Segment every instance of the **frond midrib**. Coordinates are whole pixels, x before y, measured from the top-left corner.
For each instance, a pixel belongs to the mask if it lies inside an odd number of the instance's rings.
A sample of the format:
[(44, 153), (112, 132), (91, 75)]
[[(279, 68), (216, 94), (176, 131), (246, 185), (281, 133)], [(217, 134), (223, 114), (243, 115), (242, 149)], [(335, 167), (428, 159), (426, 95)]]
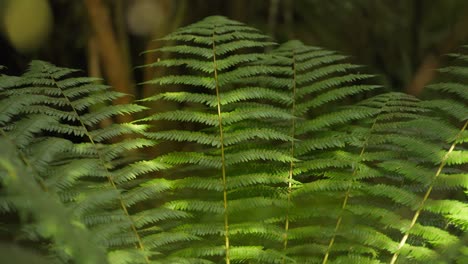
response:
[[(85, 134), (88, 138), (93, 146), (98, 157), (99, 162), (101, 166), (105, 171), (107, 176), (106, 176), (113, 189), (118, 191), (118, 198), (120, 206), (122, 210), (131, 224), (131, 228), (133, 233), (137, 239), (138, 243), (138, 247), (143, 251), (145, 250), (142, 239), (136, 228), (135, 224), (128, 211), (127, 207), (126, 207), (122, 196), (118, 190), (117, 186), (113, 179), (112, 175), (107, 166), (103, 155), (100, 150), (97, 146), (90, 132), (87, 127), (84, 123), (82, 119), (74, 105), (68, 97), (63, 91), (63, 89), (50, 73), (50, 78), (56, 87), (60, 90), (62, 95), (67, 102), (67, 104), (71, 107), (73, 112), (80, 124), (80, 125), (84, 130)], [(149, 264), (150, 260), (146, 254), (144, 254), (145, 263)], [(49, 73), (47, 68), (43, 68)]]

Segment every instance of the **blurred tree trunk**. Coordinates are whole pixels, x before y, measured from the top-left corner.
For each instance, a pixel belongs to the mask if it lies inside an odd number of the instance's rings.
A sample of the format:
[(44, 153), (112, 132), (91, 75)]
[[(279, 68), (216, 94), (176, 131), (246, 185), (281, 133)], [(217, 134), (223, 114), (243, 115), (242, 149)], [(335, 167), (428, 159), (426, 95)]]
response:
[(268, 35), (270, 35), (275, 41), (276, 37), (276, 29), (278, 17), (279, 2), (281, 2), (278, 0), (270, 0), (268, 16)]
[(247, 22), (249, 10), (248, 2), (245, 0), (230, 0), (229, 3), (230, 18), (234, 19), (235, 20), (243, 22)]
[[(155, 2), (158, 4), (158, 8), (162, 9), (162, 11), (158, 13), (166, 15), (161, 20), (162, 22), (150, 38), (157, 39), (163, 37), (181, 26), (186, 15), (187, 5), (188, 5), (187, 0), (176, 1), (168, 0), (159, 0)], [(150, 109), (148, 114), (173, 110), (181, 106), (171, 102), (157, 101), (155, 102), (149, 102), (145, 104)], [(145, 67), (143, 70), (143, 81), (147, 81), (156, 77), (165, 76), (167, 69), (164, 67), (159, 67), (155, 68)], [(157, 156), (175, 150), (180, 144), (170, 142), (172, 143), (162, 143), (148, 151), (152, 154), (150, 155)], [(143, 87), (142, 96), (145, 98), (162, 92), (166, 90), (166, 88), (157, 85), (145, 84)], [(149, 64), (161, 59), (167, 58), (172, 55), (168, 53), (145, 53), (144, 58), (144, 63)], [(152, 124), (154, 130), (164, 130), (176, 128), (172, 122), (164, 121), (154, 121)], [(151, 50), (159, 48), (170, 43), (158, 41), (152, 41), (151, 39), (147, 42), (145, 50)]]
[[(158, 26), (153, 34), (147, 44), (145, 50), (151, 50), (155, 49), (160, 48), (162, 43), (158, 41), (153, 41), (153, 39), (157, 39), (162, 37), (179, 27), (182, 21), (184, 13), (185, 5), (186, 5), (185, 1), (181, 1), (182, 8), (172, 6), (174, 5), (173, 1), (169, 0), (160, 0), (155, 2), (158, 4), (158, 8), (162, 9), (161, 14), (165, 14), (165, 17), (161, 18), (162, 23)], [(164, 76), (164, 67), (154, 68), (145, 67), (143, 75), (143, 81), (147, 81), (157, 76)], [(145, 84), (143, 87), (143, 98), (148, 97), (156, 93), (160, 92), (157, 86), (149, 84)], [(145, 53), (144, 57), (145, 65), (156, 61), (161, 54), (157, 53)], [(171, 10), (178, 9), (177, 14), (172, 14)], [(169, 54), (162, 54), (163, 56), (167, 56)], [(157, 108), (161, 108), (161, 106), (156, 106)]]
[[(162, 9), (161, 14), (166, 14), (166, 16), (162, 19), (163, 23), (157, 28), (151, 37), (146, 46), (145, 50), (149, 50), (156, 49), (161, 47), (163, 43), (157, 41), (153, 41), (153, 39), (157, 39), (162, 37), (166, 35), (175, 30), (182, 25), (184, 17), (186, 13), (187, 5), (187, 1), (185, 0), (179, 1), (179, 6), (175, 6), (174, 1), (170, 0), (158, 0), (158, 7)], [(156, 76), (164, 76), (164, 67), (156, 68), (144, 68), (144, 81), (150, 80)], [(158, 92), (155, 85), (146, 84), (143, 88), (143, 97), (147, 97), (152, 95)], [(156, 61), (161, 54), (151, 53), (145, 53), (145, 65)], [(163, 58), (168, 56), (170, 54), (164, 53), (166, 54), (162, 54)], [(171, 10), (175, 10), (175, 12), (171, 12)]]
[[(91, 78), (92, 77), (102, 78), (101, 68), (100, 65), (99, 50), (98, 45), (94, 34), (88, 37), (88, 50), (87, 54), (88, 70), (88, 74)], [(110, 118), (105, 118), (107, 119), (102, 120), (99, 125), (101, 127), (106, 127), (112, 124), (112, 119)], [(100, 105), (96, 106), (95, 105), (91, 106), (91, 111), (95, 107), (96, 109), (100, 107), (102, 107), (101, 103)]]
[[(131, 95), (135, 95), (134, 85), (130, 75), (130, 68), (121, 49), (112, 25), (112, 21), (107, 7), (102, 0), (85, 0), (86, 8), (88, 12), (89, 20), (93, 30), (93, 34), (96, 40), (103, 69), (109, 84), (117, 91)], [(132, 97), (126, 96), (115, 100), (114, 104), (124, 104), (132, 102)], [(132, 120), (131, 116), (121, 116), (118, 121), (123, 122), (128, 122)]]
[(284, 13), (285, 29), (287, 33), (288, 39), (292, 39), (295, 37), (294, 28), (294, 0), (285, 0), (284, 5)]
[[(421, 94), (425, 86), (431, 82), (435, 77), (437, 73), (436, 70), (440, 66), (442, 58), (445, 54), (457, 48), (468, 36), (468, 32), (466, 29), (468, 26), (468, 16), (464, 15), (458, 22), (447, 36), (446, 38), (441, 41), (434, 51), (427, 54), (420, 64), (411, 81), (404, 91), (409, 94), (417, 96)], [(465, 10), (464, 14), (468, 13), (468, 10)]]
[[(122, 57), (124, 61), (125, 65), (128, 65), (127, 69), (129, 72), (130, 79), (132, 75), (131, 71), (132, 69), (132, 62), (130, 49), (127, 31), (126, 18), (126, 7), (125, 3), (128, 0), (114, 0), (112, 3), (114, 4), (115, 24), (116, 34), (119, 46), (122, 53)], [(132, 83), (133, 85), (133, 80)]]
[(422, 16), (424, 8), (424, 4), (422, 0), (414, 0), (412, 4), (412, 17), (410, 34), (410, 51), (412, 55), (411, 69), (413, 73), (415, 71), (421, 58), (420, 53), (421, 49), (420, 38), (420, 34), (422, 26)]

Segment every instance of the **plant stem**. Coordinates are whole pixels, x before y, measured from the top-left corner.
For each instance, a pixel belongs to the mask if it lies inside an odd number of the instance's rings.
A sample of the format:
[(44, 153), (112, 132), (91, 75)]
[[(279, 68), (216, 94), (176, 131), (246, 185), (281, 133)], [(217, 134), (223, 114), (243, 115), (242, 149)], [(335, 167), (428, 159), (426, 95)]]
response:
[[(293, 117), (292, 121), (291, 134), (291, 139), (292, 137), (291, 144), (290, 153), (292, 158), (294, 158), (295, 152), (295, 141), (294, 139), (296, 131), (295, 132), (296, 125), (296, 121), (294, 117), (296, 109), (296, 63), (295, 54), (293, 54), (293, 60), (292, 64), (293, 78), (292, 94), (293, 100), (291, 111)], [(283, 248), (284, 252), (287, 248), (288, 244), (289, 216), (291, 204), (292, 182), (293, 177), (293, 173), (295, 164), (293, 160), (291, 160), (290, 165), (288, 176), (288, 193), (287, 198), (288, 202), (285, 223), (285, 231), (283, 244)], [(285, 260), (283, 257), (282, 264)]]
[(215, 32), (213, 32), (212, 38), (213, 58), (214, 74), (216, 95), (217, 99), (217, 108), (219, 128), (220, 141), (221, 151), (221, 160), (222, 164), (221, 171), (222, 169), (223, 192), (224, 221), (224, 225), (225, 251), (225, 260), (226, 264), (230, 264), (230, 258), (229, 229), (228, 209), (227, 200), (227, 190), (226, 167), (225, 157), (224, 140), (224, 134), (222, 122), (221, 107), (221, 102), (219, 84), (218, 79), (217, 66), (216, 55)]
[[(113, 189), (118, 190), (116, 185), (110, 172), (105, 163), (104, 158), (101, 152), (97, 146), (94, 140), (86, 126), (83, 122), (80, 116), (68, 97), (64, 94), (62, 88), (58, 84), (56, 80), (51, 76), (52, 81), (54, 82), (56, 87), (60, 90), (63, 96), (67, 101), (68, 105), (71, 107), (86, 135), (90, 141), (96, 151), (99, 161), (99, 162), (102, 167), (106, 172), (107, 178)], [(121, 195), (119, 191), (119, 203), (121, 208), (125, 215), (130, 221), (132, 231), (137, 239), (137, 245), (140, 250), (144, 252), (145, 263), (149, 264), (150, 262), (149, 258), (145, 253), (145, 248), (142, 241), (141, 237), (138, 232), (134, 222), (131, 217), (123, 201), (123, 200)]]
[(424, 207), (425, 203), (428, 199), (432, 191), (435, 182), (438, 177), (441, 173), (447, 162), (448, 158), (457, 145), (457, 140), (461, 137), (463, 133), (466, 129), (468, 125), (468, 121), (466, 121), (464, 125), (461, 129), (451, 146), (445, 155), (444, 155), (435, 175), (420, 204), (412, 219), (411, 223), (401, 240), (396, 251), (391, 259), (390, 264), (395, 264), (399, 256), (400, 251), (405, 244), (409, 236), (411, 230), (416, 223)]
[[(331, 238), (323, 259), (322, 264), (326, 264), (328, 260), (330, 253), (335, 241), (338, 232), (341, 226), (342, 221), (344, 212), (345, 209), (348, 204), (349, 199), (354, 183), (354, 178), (356, 175), (358, 171), (358, 167), (357, 165), (353, 171), (351, 178), (352, 181), (346, 192), (345, 197), (342, 204), (338, 219), (336, 223), (332, 238)], [(377, 115), (373, 122), (369, 131), (370, 131), (369, 135), (366, 139), (360, 152), (359, 158), (359, 162), (363, 161), (362, 160), (362, 157), (366, 150), (369, 140), (371, 134), (374, 129), (378, 119), (378, 115)], [(379, 114), (384, 111), (382, 109), (379, 113)]]

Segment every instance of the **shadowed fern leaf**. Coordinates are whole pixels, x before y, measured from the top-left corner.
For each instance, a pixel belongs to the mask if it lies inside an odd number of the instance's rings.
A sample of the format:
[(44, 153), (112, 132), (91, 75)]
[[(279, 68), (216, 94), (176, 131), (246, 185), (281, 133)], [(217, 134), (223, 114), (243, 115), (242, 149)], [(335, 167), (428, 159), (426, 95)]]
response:
[[(153, 145), (153, 141), (139, 137), (124, 136), (143, 132), (147, 128), (143, 125), (129, 124), (116, 124), (100, 127), (101, 122), (118, 115), (129, 114), (141, 111), (144, 107), (136, 105), (104, 105), (108, 102), (124, 95), (110, 90), (105, 85), (94, 84), (95, 78), (71, 77), (75, 70), (57, 67), (41, 61), (33, 61), (27, 73), (20, 77), (2, 76), (7, 80), (2, 82), (1, 105), (5, 107), (0, 116), (2, 133), (17, 146), (25, 163), (30, 164), (39, 176), (38, 181), (45, 191), (58, 194), (63, 202), (72, 208), (74, 215), (88, 226), (95, 234), (101, 244), (111, 251), (110, 259), (117, 257), (123, 261), (138, 263), (149, 263), (151, 255), (159, 253), (152, 244), (156, 243), (153, 238), (146, 248), (142, 232), (148, 237), (163, 231), (154, 225), (164, 219), (185, 217), (185, 214), (160, 210), (130, 211), (134, 205), (150, 199), (154, 199), (158, 194), (171, 188), (169, 184), (157, 180), (143, 181), (134, 181), (138, 176), (164, 168), (167, 165), (154, 161), (126, 161), (120, 158), (137, 149)], [(91, 106), (105, 103), (102, 107), (93, 112), (89, 111)], [(122, 138), (115, 142), (111, 141), (118, 137)]]
[[(0, 149), (2, 149), (0, 160), (0, 182), (4, 188), (0, 193), (0, 197), (8, 199), (8, 206), (13, 207), (19, 212), (21, 220), (25, 224), (33, 226), (39, 237), (53, 241), (52, 249), (58, 255), (65, 255), (73, 260), (77, 263), (107, 263), (105, 252), (102, 248), (98, 247), (96, 239), (84, 226), (81, 222), (74, 218), (69, 211), (61, 203), (58, 198), (52, 194), (44, 192), (34, 178), (34, 172), (21, 161), (18, 157), (18, 153), (13, 143), (9, 142), (4, 138), (0, 138)], [(2, 253), (2, 259), (16, 262), (20, 260), (9, 250)], [(24, 254), (28, 252), (23, 249), (17, 249), (19, 253)], [(34, 222), (30, 222), (29, 218), (33, 218)]]

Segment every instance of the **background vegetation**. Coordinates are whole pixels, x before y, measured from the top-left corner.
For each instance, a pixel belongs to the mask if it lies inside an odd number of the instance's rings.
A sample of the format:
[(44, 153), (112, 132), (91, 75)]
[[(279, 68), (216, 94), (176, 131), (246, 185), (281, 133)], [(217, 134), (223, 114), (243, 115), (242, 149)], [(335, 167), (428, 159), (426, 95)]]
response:
[[(111, 84), (119, 83), (118, 87), (134, 87), (124, 85), (125, 82), (138, 83), (152, 77), (152, 73), (131, 70), (134, 65), (142, 65), (146, 61), (151, 61), (150, 55), (138, 55), (142, 51), (159, 44), (149, 40), (163, 36), (180, 26), (187, 25), (210, 15), (223, 15), (249, 24), (267, 33), (280, 43), (292, 38), (301, 39), (305, 44), (325, 47), (351, 55), (353, 62), (370, 67), (370, 71), (379, 74), (381, 83), (386, 84), (387, 90), (406, 91), (416, 94), (434, 77), (432, 69), (437, 68), (444, 60), (443, 54), (449, 53), (467, 41), (468, 5), (464, 0), (437, 0), (433, 1), (413, 0), (382, 1), (376, 0), (262, 0), (258, 1), (238, 0), (135, 0), (89, 1), (47, 0), (4, 0), (0, 5), (0, 16), (3, 22), (0, 44), (3, 65), (9, 65), (7, 73), (21, 73), (32, 58), (41, 59), (63, 66), (81, 68), (92, 76), (104, 76)], [(138, 99), (144, 93), (145, 87), (137, 87), (135, 92)], [(129, 74), (109, 74), (114, 71), (121, 73), (125, 69)]]

